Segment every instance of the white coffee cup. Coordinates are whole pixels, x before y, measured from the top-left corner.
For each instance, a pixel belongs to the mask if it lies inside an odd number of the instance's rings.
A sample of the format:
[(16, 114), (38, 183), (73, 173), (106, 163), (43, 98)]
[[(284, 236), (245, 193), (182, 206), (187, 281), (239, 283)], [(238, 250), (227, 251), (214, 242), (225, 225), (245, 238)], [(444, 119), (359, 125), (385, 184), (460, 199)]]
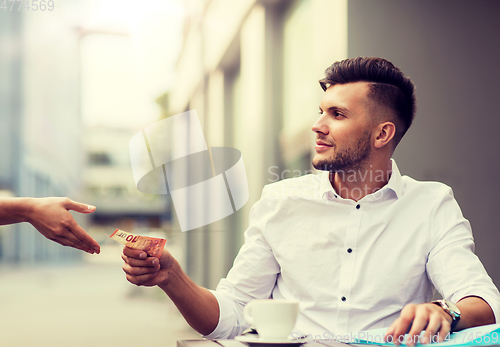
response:
[(279, 340), (287, 339), (293, 330), (297, 318), (299, 306), (298, 302), (294, 301), (269, 299), (267, 300), (252, 300), (244, 307), (244, 314), (245, 320), (253, 326), (257, 331), (260, 339)]

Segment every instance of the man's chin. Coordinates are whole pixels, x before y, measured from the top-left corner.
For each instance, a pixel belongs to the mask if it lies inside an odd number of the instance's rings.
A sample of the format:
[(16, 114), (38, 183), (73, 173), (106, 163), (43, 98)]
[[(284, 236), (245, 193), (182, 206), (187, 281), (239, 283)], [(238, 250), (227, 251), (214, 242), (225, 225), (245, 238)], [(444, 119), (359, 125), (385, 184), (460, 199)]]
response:
[(317, 170), (326, 171), (332, 171), (332, 165), (329, 161), (323, 160), (319, 160), (316, 158), (314, 158), (312, 162), (313, 167)]
[(318, 159), (317, 156), (312, 160), (312, 165), (315, 169), (320, 170), (324, 170), (321, 167), (321, 160)]

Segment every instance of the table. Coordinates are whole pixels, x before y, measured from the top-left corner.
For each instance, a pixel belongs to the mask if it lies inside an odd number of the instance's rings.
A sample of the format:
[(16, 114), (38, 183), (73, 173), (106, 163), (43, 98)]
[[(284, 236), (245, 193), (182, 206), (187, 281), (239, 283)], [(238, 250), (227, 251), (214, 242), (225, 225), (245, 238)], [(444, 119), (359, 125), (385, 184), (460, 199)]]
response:
[(241, 342), (234, 340), (182, 340), (177, 342), (177, 347), (222, 347), (220, 346), (227, 347), (248, 347), (247, 345)]

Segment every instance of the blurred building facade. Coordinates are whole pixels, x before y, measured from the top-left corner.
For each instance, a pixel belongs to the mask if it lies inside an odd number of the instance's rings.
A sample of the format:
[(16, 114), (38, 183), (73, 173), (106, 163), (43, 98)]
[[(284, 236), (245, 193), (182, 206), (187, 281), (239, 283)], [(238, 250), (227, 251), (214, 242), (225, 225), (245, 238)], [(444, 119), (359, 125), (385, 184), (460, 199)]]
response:
[[(174, 114), (195, 108), (201, 120), (208, 145), (234, 147), (242, 152), (247, 173), (250, 196), (248, 203), (241, 210), (219, 222), (185, 233), (187, 258), (186, 271), (199, 284), (213, 289), (232, 265), (233, 260), (243, 241), (243, 232), (247, 225), (250, 208), (259, 198), (263, 186), (283, 178), (297, 176), (312, 172), (310, 161), (314, 135), (310, 129), (317, 116), (318, 101), (323, 93), (317, 82), (330, 62), (347, 57), (347, 1), (313, 0), (294, 1), (217, 0), (213, 1), (184, 1), (187, 15), (184, 34), (184, 44), (177, 66), (177, 83), (171, 92), (170, 113)], [(336, 21), (329, 20), (334, 12)]]
[[(81, 186), (80, 174), (82, 166), (80, 105), (79, 100), (79, 38), (71, 23), (72, 7), (76, 2), (65, 7), (63, 3), (57, 12), (45, 13), (65, 24), (41, 25), (46, 18), (41, 14), (27, 13), (22, 11), (0, 12), (0, 40), (2, 53), (0, 57), (0, 109), (0, 187), (4, 196), (28, 196), (32, 197), (65, 196), (78, 200)], [(80, 254), (73, 249), (65, 248), (45, 239), (28, 222), (16, 225), (0, 227), (0, 262), (33, 263), (43, 261), (64, 261), (80, 259)], [(85, 222), (76, 217), (81, 224)]]
[(86, 127), (83, 144), (86, 160), (86, 166), (83, 173), (84, 201), (99, 207), (91, 216), (92, 225), (89, 230), (96, 237), (102, 239), (106, 234), (110, 235), (117, 227), (131, 232), (137, 228), (169, 228), (170, 214), (169, 200), (165, 195), (145, 194), (137, 190), (132, 173), (129, 155), (129, 141), (137, 131), (133, 129), (101, 126), (102, 127)]
[[(137, 59), (138, 55), (146, 59), (149, 55), (136, 48), (142, 44), (140, 40), (134, 39), (133, 30), (127, 25), (102, 19), (81, 29), (82, 116), (85, 123), (82, 143), (85, 160), (85, 167), (82, 173), (84, 200), (96, 206), (96, 211), (89, 216), (90, 224), (87, 231), (102, 245), (115, 243), (105, 235), (110, 235), (116, 228), (139, 234), (152, 234), (165, 238), (171, 228), (170, 199), (165, 195), (143, 193), (137, 189), (132, 171), (129, 150), (129, 143), (133, 136), (145, 127), (166, 116), (163, 106), (167, 99), (167, 94), (155, 100), (151, 95), (146, 96), (143, 83), (146, 78), (138, 79)], [(105, 6), (111, 2), (100, 1)], [(175, 243), (169, 236), (170, 243)], [(168, 148), (168, 143), (163, 144)]]
[[(0, 195), (40, 197), (51, 196), (64, 196), (98, 206), (96, 212), (89, 216), (73, 213), (78, 223), (101, 243), (117, 226), (126, 229), (141, 228), (145, 232), (161, 228), (168, 229), (170, 217), (167, 196), (141, 194), (135, 187), (129, 160), (128, 141), (137, 132), (140, 122), (148, 122), (153, 113), (160, 118), (160, 111), (157, 104), (143, 95), (144, 86), (138, 83), (133, 44), (126, 19), (131, 19), (126, 8), (117, 13), (113, 8), (118, 2), (94, 0), (90, 1), (61, 0), (56, 3), (53, 11), (17, 11), (17, 4), (12, 11), (0, 11), (0, 122)], [(24, 263), (80, 261), (82, 253), (45, 240), (28, 222), (16, 225), (0, 227), (0, 262)], [(140, 120), (131, 126), (128, 121), (132, 115)], [(95, 124), (95, 114), (103, 121), (99, 126)], [(113, 39), (119, 44), (105, 45)], [(110, 62), (110, 55), (114, 54), (115, 60)]]

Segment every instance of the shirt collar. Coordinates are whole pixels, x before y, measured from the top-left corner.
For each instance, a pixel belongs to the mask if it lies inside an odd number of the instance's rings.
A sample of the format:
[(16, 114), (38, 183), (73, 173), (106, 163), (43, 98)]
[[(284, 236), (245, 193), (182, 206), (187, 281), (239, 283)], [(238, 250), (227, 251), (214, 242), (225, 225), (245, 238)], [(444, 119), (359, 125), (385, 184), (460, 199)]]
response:
[[(398, 199), (402, 196), (403, 186), (402, 177), (396, 163), (394, 159), (391, 159), (391, 176), (388, 182), (381, 190), (389, 189), (395, 192)], [(324, 171), (319, 174), (321, 175), (320, 188), (321, 197), (324, 198), (329, 194), (333, 196), (337, 194), (331, 184), (329, 178), (329, 171)]]
[(320, 182), (320, 192), (321, 196), (324, 200), (328, 198), (328, 194), (336, 194), (335, 191), (332, 186), (329, 179), (329, 171), (321, 171), (320, 176), (321, 177)]
[(394, 191), (398, 199), (402, 196), (403, 188), (403, 184), (402, 177), (396, 163), (394, 159), (391, 159), (392, 168), (391, 169), (391, 176), (388, 182), (382, 189), (390, 189)]

